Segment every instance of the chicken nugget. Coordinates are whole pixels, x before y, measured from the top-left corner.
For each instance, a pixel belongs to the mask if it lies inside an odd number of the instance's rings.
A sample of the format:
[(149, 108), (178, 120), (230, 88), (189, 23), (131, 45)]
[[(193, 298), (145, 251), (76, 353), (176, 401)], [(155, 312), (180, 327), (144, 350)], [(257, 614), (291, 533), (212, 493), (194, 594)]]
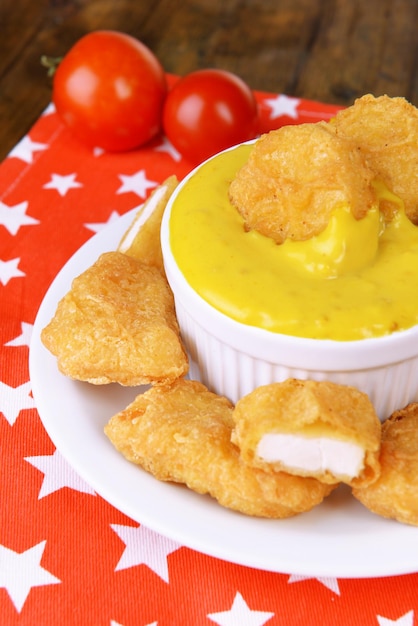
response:
[(160, 232), (162, 217), (169, 198), (178, 184), (178, 180), (174, 174), (168, 178), (154, 190), (147, 200), (140, 208), (137, 212), (134, 219), (128, 229), (123, 235), (119, 244), (117, 250), (135, 258), (149, 265), (157, 267), (164, 273), (164, 268), (160, 240)]
[(381, 471), (379, 479), (374, 483), (364, 488), (353, 488), (353, 495), (368, 509), (377, 515), (396, 520), (405, 524), (418, 525), (418, 403), (413, 403), (402, 409), (393, 413), (382, 425), (382, 439), (380, 459)]
[(103, 253), (93, 265), (73, 281), (71, 289), (58, 304), (56, 312), (50, 323), (42, 330), (41, 337), (44, 344), (57, 358), (60, 371), (71, 378), (97, 384), (116, 382), (129, 386), (170, 381), (185, 374), (188, 369), (188, 362), (179, 334), (172, 293), (167, 282), (158, 269), (143, 264), (133, 258), (119, 252)]
[(136, 398), (132, 404), (112, 418), (105, 428), (105, 433), (116, 448), (130, 461), (140, 466), (160, 480), (186, 484), (191, 489), (201, 494), (209, 494), (222, 505), (248, 515), (275, 518), (286, 518), (308, 510), (319, 504), (332, 489), (330, 485), (324, 485), (312, 478), (301, 478), (280, 472), (273, 474), (249, 467), (241, 459), (238, 450), (231, 440), (233, 406), (227, 399), (211, 392), (199, 382), (180, 379), (168, 386), (154, 387)]
[[(391, 98), (385, 95), (376, 98), (370, 93), (356, 100), (352, 106), (339, 112), (333, 120), (338, 136), (354, 141), (359, 150), (364, 156), (368, 164), (391, 191), (403, 200), (406, 214), (413, 223), (418, 224), (418, 109), (401, 97)], [(390, 215), (397, 206), (382, 208), (383, 212)]]
[(341, 482), (351, 485), (367, 484), (377, 479), (380, 469), (378, 458), (380, 447), (381, 424), (367, 395), (354, 388), (325, 381), (316, 381), (289, 379), (281, 383), (274, 383), (259, 387), (238, 401), (232, 415), (235, 425), (233, 440), (240, 448), (244, 462), (267, 471), (285, 471), (292, 474), (314, 477), (323, 482), (331, 484)]
[(262, 136), (255, 144), (247, 162), (238, 172), (229, 187), (230, 200), (241, 215), (248, 230), (256, 230), (280, 244), (287, 239), (302, 241), (317, 235), (325, 229), (335, 208), (347, 205), (356, 219), (361, 219), (376, 202), (376, 193), (371, 183), (375, 176), (372, 170), (367, 166), (361, 153), (348, 141), (337, 136), (333, 125), (322, 122), (280, 127)]

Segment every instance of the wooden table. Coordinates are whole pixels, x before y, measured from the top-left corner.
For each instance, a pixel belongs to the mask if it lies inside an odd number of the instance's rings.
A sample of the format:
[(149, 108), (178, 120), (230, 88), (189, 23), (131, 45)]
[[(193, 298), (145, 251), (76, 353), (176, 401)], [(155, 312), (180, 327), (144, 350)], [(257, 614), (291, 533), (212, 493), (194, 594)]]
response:
[(0, 8), (0, 161), (27, 131), (51, 99), (51, 83), (39, 61), (42, 55), (61, 56), (84, 34), (95, 29), (116, 29), (135, 35), (152, 49), (168, 72), (183, 74), (198, 68), (213, 66), (230, 70), (238, 74), (255, 89), (278, 92), (321, 101), (346, 105), (365, 92), (404, 96), (418, 106), (418, 39), (417, 34), (418, 0), (247, 0), (100, 0), (1, 0)]

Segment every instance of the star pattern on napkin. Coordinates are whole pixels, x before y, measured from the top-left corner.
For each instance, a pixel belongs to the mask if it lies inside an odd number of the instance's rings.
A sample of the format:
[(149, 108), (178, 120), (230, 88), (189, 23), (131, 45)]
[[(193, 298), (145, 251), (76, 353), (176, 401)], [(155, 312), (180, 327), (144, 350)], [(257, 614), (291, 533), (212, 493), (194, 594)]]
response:
[(33, 397), (30, 395), (31, 391), (31, 386), (30, 382), (27, 382), (15, 387), (10, 386), (0, 381), (0, 410), (10, 425), (13, 426), (17, 418), (22, 410), (35, 408), (35, 403)]
[(62, 175), (55, 173), (51, 173), (51, 180), (47, 183), (43, 185), (43, 188), (46, 189), (56, 190), (60, 196), (65, 196), (70, 189), (74, 189), (83, 187), (82, 183), (81, 183), (76, 180), (77, 174), (75, 173), (70, 174), (66, 175)]
[(300, 103), (300, 99), (280, 94), (273, 98), (267, 98), (264, 102), (269, 106), (271, 110), (270, 115), (270, 119), (276, 119), (285, 116), (287, 116), (293, 119), (298, 119), (299, 115), (298, 111), (298, 107)]
[(25, 273), (18, 267), (21, 260), (20, 258), (15, 258), (8, 261), (4, 261), (0, 259), (0, 283), (6, 286), (12, 278), (16, 278), (25, 276)]
[(29, 203), (26, 201), (13, 206), (10, 206), (0, 201), (0, 224), (4, 226), (8, 230), (11, 235), (16, 235), (18, 232), (21, 226), (40, 224), (39, 220), (25, 214)]
[(163, 153), (167, 153), (175, 162), (179, 162), (182, 158), (181, 155), (169, 140), (164, 136), (161, 143), (154, 148), (155, 151)]
[(327, 577), (313, 577), (298, 575), (290, 575), (288, 582), (289, 584), (301, 582), (307, 580), (316, 580), (327, 588), (332, 591), (337, 595), (340, 595), (340, 592), (337, 578)]
[(121, 194), (130, 192), (134, 193), (140, 197), (145, 198), (149, 190), (157, 186), (159, 184), (155, 181), (150, 180), (146, 177), (146, 173), (144, 169), (142, 169), (137, 172), (131, 175), (120, 174), (119, 178), (123, 184), (119, 188), (116, 193)]
[(41, 117), (43, 117), (54, 114), (57, 111), (53, 102), (50, 102), (46, 107), (43, 112), (42, 111)]
[(38, 151), (46, 150), (49, 145), (34, 141), (27, 135), (13, 148), (9, 154), (9, 158), (16, 158), (21, 160), (28, 164), (32, 163), (34, 159), (34, 153)]
[(182, 547), (179, 543), (160, 535), (142, 525), (137, 527), (115, 524), (111, 524), (111, 527), (125, 544), (125, 548), (119, 561), (116, 566), (115, 571), (121, 570), (144, 564), (148, 567), (163, 580), (167, 583), (169, 582), (169, 575), (167, 559), (168, 556)]
[(268, 622), (275, 614), (272, 612), (267, 612), (250, 609), (240, 592), (237, 592), (232, 605), (230, 609), (225, 611), (208, 614), (207, 617), (212, 621), (221, 626), (262, 626)]
[(95, 233), (99, 233), (102, 229), (110, 224), (114, 223), (120, 218), (120, 214), (116, 211), (112, 211), (108, 219), (104, 222), (85, 223), (84, 226), (88, 229)]
[(0, 588), (5, 588), (17, 611), (20, 613), (32, 588), (59, 583), (61, 582), (58, 578), (44, 568), (40, 564), (47, 541), (43, 541), (21, 553), (12, 550), (0, 544)]
[(377, 619), (379, 626), (413, 626), (414, 622), (414, 612), (415, 611), (411, 610), (400, 617), (394, 620), (379, 616), (377, 616)]
[[(131, 519), (101, 498), (54, 447), (38, 414), (28, 378), (28, 349), (38, 308), (52, 280), (66, 261), (86, 241), (86, 232), (99, 233), (145, 199), (149, 192), (172, 173), (180, 179), (190, 171), (189, 165), (164, 136), (141, 148), (126, 154), (110, 154), (99, 148), (78, 150), (51, 103), (34, 128), (9, 154), (1, 168), (0, 233), (0, 486), (0, 623), (51, 624), (73, 625), (77, 619), (87, 624), (153, 626), (172, 624), (216, 624), (220, 626), (267, 626), (271, 623), (323, 625), (323, 609), (327, 610), (326, 623), (343, 623), (358, 618), (358, 622), (373, 626), (414, 626), (417, 573), (400, 577), (339, 582), (336, 578), (261, 572), (197, 553)], [(301, 123), (331, 118), (340, 107), (325, 106), (285, 95), (257, 95), (264, 126), (269, 129), (291, 122)], [(67, 388), (91, 394), (91, 402), (100, 391), (73, 380)], [(60, 420), (60, 403), (56, 407), (56, 419)], [(72, 403), (71, 395), (58, 400)], [(46, 380), (46, 389), (55, 382)]]
[(87, 494), (96, 495), (95, 492), (89, 484), (81, 478), (67, 462), (57, 449), (52, 455), (45, 455), (25, 457), (25, 460), (45, 475), (39, 492), (38, 499), (45, 497), (65, 487)]
[(10, 347), (30, 346), (31, 338), (33, 329), (33, 325), (29, 323), (25, 322), (21, 322), (21, 333), (3, 345)]

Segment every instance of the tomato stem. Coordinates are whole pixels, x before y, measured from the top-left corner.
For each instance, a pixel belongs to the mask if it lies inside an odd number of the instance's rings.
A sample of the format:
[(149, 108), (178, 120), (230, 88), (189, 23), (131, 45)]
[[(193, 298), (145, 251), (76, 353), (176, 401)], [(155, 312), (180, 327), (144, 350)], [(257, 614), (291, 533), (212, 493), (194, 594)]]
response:
[(50, 78), (54, 75), (57, 68), (63, 57), (53, 57), (45, 55), (42, 55), (41, 60), (41, 65), (47, 68), (48, 70), (47, 74)]

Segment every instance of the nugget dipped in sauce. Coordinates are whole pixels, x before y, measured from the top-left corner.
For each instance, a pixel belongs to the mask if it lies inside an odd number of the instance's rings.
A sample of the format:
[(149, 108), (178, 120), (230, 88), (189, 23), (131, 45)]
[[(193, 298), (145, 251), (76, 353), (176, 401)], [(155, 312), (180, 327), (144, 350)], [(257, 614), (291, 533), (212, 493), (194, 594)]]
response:
[(295, 126), (286, 126), (262, 136), (256, 143), (247, 162), (238, 172), (229, 189), (230, 200), (242, 216), (247, 230), (255, 230), (281, 244), (287, 239), (303, 241), (321, 233), (327, 226), (333, 212), (339, 207), (348, 206), (353, 216), (358, 220), (365, 216), (371, 207), (376, 205), (376, 193), (372, 184), (375, 175), (356, 146), (345, 138), (340, 138), (331, 124), (320, 122), (313, 124), (303, 124)]
[[(418, 224), (418, 109), (401, 97), (390, 98), (386, 95), (375, 97), (369, 93), (354, 101), (353, 105), (339, 112), (332, 123), (336, 130), (338, 137), (348, 139), (355, 144), (378, 179), (384, 183), (389, 190), (404, 202), (406, 214), (413, 223)], [(381, 209), (389, 219), (396, 208), (388, 197), (381, 204)]]

